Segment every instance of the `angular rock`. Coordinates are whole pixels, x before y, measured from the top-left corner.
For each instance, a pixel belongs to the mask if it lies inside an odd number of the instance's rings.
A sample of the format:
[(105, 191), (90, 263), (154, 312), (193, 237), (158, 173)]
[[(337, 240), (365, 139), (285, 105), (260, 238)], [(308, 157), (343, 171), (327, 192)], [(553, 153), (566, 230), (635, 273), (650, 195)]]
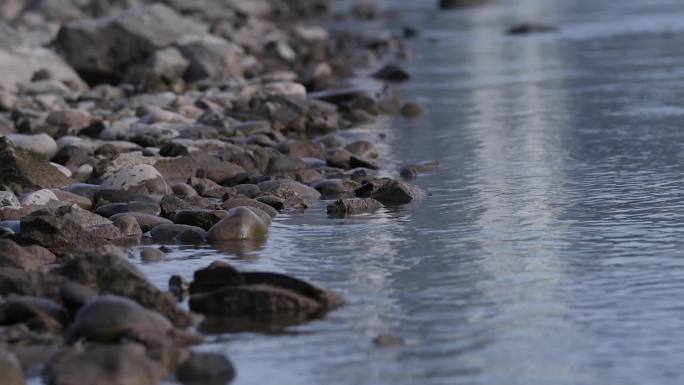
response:
[(327, 206), (327, 213), (330, 215), (341, 216), (358, 214), (375, 211), (376, 210), (383, 207), (382, 203), (372, 198), (348, 198), (346, 199), (339, 199), (334, 203)]
[(81, 90), (85, 89), (86, 85), (76, 72), (58, 55), (48, 49), (33, 47), (15, 47), (11, 49), (4, 49), (0, 47), (0, 73), (5, 74), (11, 74), (11, 76), (4, 76), (0, 77), (0, 88), (9, 91), (16, 91), (20, 89), (26, 93), (32, 93), (28, 86), (32, 86), (35, 92), (40, 84), (39, 82), (31, 83), (33, 77), (36, 72), (43, 70), (48, 70), (52, 76), (54, 84), (59, 84), (57, 88), (67, 94), (71, 94), (71, 90), (65, 86), (62, 82), (68, 83), (74, 85), (76, 89)]
[(78, 72), (88, 81), (94, 83), (117, 83), (124, 79), (132, 66), (142, 64), (159, 49), (166, 48), (185, 35), (192, 34), (202, 34), (205, 30), (204, 26), (181, 16), (167, 6), (158, 3), (156, 4), (133, 7), (112, 18), (79, 21), (65, 25), (61, 28), (55, 42), (57, 49), (73, 67)]
[(103, 293), (109, 293), (130, 298), (147, 308), (154, 310), (167, 317), (176, 327), (188, 327), (192, 321), (190, 314), (179, 307), (171, 294), (162, 292), (148, 281), (134, 266), (115, 251), (111, 250), (104, 250), (99, 252), (90, 253), (78, 257), (66, 263), (61, 270), (62, 275), (76, 282), (95, 289)]
[(20, 246), (8, 239), (0, 239), (0, 267), (18, 268), (27, 271), (37, 271), (42, 269), (45, 265), (56, 262), (56, 257), (47, 250), (39, 248), (25, 248)]
[(21, 204), (17, 198), (12, 192), (8, 191), (0, 191), (0, 207), (17, 207), (21, 206)]
[(108, 243), (105, 239), (93, 233), (74, 220), (68, 218), (56, 216), (46, 212), (46, 215), (32, 215), (21, 219), (21, 239), (26, 242), (37, 244), (46, 248), (58, 255), (65, 256), (71, 254), (97, 249)]
[(190, 64), (185, 74), (185, 80), (191, 82), (204, 79), (224, 79), (230, 77), (237, 77), (242, 76), (242, 72), (241, 59), (244, 54), (243, 49), (237, 45), (215, 36), (211, 35), (196, 36), (188, 36), (178, 41), (177, 46), (183, 56)]
[(58, 171), (39, 155), (17, 147), (11, 143), (9, 139), (0, 136), (0, 175), (2, 175), (2, 183), (7, 184), (15, 184), (24, 188), (35, 189), (54, 188), (68, 185), (74, 182)]
[(300, 198), (306, 200), (318, 200), (321, 196), (319, 192), (315, 189), (295, 181), (283, 179), (276, 180), (267, 181), (257, 184), (262, 191), (283, 199)]
[(313, 187), (320, 192), (323, 198), (337, 197), (344, 196), (353, 196), (353, 193), (360, 185), (356, 182), (352, 180), (334, 179), (325, 179), (318, 182)]
[(407, 204), (417, 200), (423, 199), (426, 195), (424, 191), (418, 187), (399, 180), (389, 179), (379, 179), (368, 183), (355, 191), (355, 195), (362, 198), (369, 197), (375, 199), (385, 205), (398, 205)]

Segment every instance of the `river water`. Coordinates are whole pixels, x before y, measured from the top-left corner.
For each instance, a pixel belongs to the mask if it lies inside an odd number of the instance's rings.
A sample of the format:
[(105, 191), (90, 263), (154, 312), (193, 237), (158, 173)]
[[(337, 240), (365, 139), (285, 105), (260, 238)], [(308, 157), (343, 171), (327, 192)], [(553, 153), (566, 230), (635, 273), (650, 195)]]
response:
[[(293, 384), (369, 385), (508, 384), (681, 384), (684, 380), (684, 201), (682, 186), (684, 157), (684, 3), (680, 0), (501, 0), (497, 5), (456, 12), (438, 12), (432, 0), (384, 1), (387, 17), (357, 27), (397, 30), (410, 24), (422, 33), (409, 43), (416, 58), (403, 64), (414, 78), (403, 86), (407, 98), (421, 102), (428, 111), (422, 119), (387, 118), (345, 134), (377, 138), (387, 168), (393, 170), (402, 163), (436, 159), (444, 164), (440, 171), (414, 181), (433, 195), (421, 204), (343, 220), (327, 218), (324, 201), (303, 214), (282, 215), (274, 222), (267, 243), (225, 253), (208, 250), (176, 250), (168, 261), (138, 266), (162, 287), (171, 274), (187, 275), (217, 259), (226, 259), (241, 269), (278, 271), (307, 279), (344, 294), (349, 304), (323, 319), (270, 334), (250, 333), (215, 335), (201, 349), (223, 352), (237, 365), (236, 385)], [(504, 29), (520, 21), (538, 21), (559, 25), (560, 32), (525, 36), (505, 36)], [(372, 339), (382, 333), (403, 337), (404, 347), (375, 348)]]

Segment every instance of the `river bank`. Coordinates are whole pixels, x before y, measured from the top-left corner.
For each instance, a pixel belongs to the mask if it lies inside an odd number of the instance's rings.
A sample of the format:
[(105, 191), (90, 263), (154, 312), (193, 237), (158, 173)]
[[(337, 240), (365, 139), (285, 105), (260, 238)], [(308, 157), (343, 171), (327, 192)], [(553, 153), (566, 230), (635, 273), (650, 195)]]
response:
[[(0, 296), (0, 365), (12, 385), (37, 376), (52, 384), (117, 383), (152, 384), (164, 379), (190, 383), (224, 383), (234, 377), (235, 369), (224, 354), (191, 352), (209, 333), (276, 330), (320, 317), (344, 304), (342, 296), (291, 276), (269, 272), (238, 271), (226, 261), (216, 261), (194, 272), (191, 283), (179, 275), (169, 276), (166, 289), (153, 285), (128, 259), (162, 263), (177, 245), (206, 246), (230, 256), (256, 250), (268, 239), (269, 226), (278, 215), (305, 211), (319, 199), (337, 199), (327, 206), (328, 216), (342, 218), (421, 201), (428, 194), (406, 180), (439, 167), (437, 162), (409, 164), (401, 169), (385, 170), (374, 137), (350, 141), (344, 133), (387, 114), (413, 119), (422, 115), (421, 105), (402, 101), (394, 89), (411, 76), (395, 63), (406, 54), (399, 34), (372, 36), (340, 31), (332, 34), (309, 19), (328, 13), (327, 1), (282, 2), (274, 0), (217, 2), (61, 1), (5, 2), (0, 43), (0, 68), (5, 75), (0, 82), (0, 199)], [(360, 88), (347, 80), (362, 66), (385, 87), (376, 89)]]

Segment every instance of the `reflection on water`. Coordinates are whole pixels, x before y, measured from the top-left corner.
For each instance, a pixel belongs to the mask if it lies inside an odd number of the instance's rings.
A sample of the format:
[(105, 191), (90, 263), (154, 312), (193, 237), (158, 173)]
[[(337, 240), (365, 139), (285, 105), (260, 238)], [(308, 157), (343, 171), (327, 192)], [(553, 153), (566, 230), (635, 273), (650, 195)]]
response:
[[(433, 195), (420, 205), (343, 219), (328, 218), (323, 201), (304, 213), (277, 217), (265, 243), (217, 251), (189, 249), (173, 251), (166, 262), (139, 265), (158, 285), (164, 286), (171, 273), (191, 277), (193, 271), (217, 259), (227, 259), (241, 269), (283, 272), (316, 282), (345, 295), (349, 304), (324, 318), (286, 329), (286, 334), (224, 333), (220, 325), (206, 324), (216, 333), (202, 349), (226, 352), (236, 363), (239, 385), (261, 384), (276, 378), (280, 384), (573, 384), (676, 384), (684, 379), (679, 357), (684, 350), (684, 200), (680, 181), (684, 171), (684, 135), (681, 128), (684, 104), (684, 4), (679, 0), (500, 0), (499, 5), (451, 13), (435, 11), (433, 2), (414, 0), (386, 0), (393, 19), (365, 23), (363, 27), (396, 30), (406, 25), (417, 26), (422, 35), (411, 43), (417, 59), (407, 65), (414, 78), (406, 85), (407, 96), (424, 104), (429, 114), (418, 120), (388, 119), (347, 133), (356, 137), (385, 135), (379, 146), (389, 170), (405, 163), (436, 159), (444, 165), (439, 172), (416, 180)], [(512, 37), (502, 34), (509, 25), (528, 20), (559, 24), (559, 33)], [(378, 350), (371, 341), (382, 333), (403, 337), (405, 346)]]

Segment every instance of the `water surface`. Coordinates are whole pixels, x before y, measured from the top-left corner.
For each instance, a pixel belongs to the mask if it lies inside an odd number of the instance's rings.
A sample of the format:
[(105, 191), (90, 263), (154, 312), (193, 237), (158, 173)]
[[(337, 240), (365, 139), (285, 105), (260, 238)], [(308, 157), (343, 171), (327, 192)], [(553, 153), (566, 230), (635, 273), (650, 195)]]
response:
[[(678, 384), (684, 381), (681, 359), (684, 353), (684, 156), (684, 7), (682, 0), (502, 0), (498, 5), (459, 12), (438, 12), (430, 0), (385, 1), (390, 18), (363, 24), (366, 28), (398, 30), (408, 24), (422, 33), (409, 43), (417, 57), (405, 64), (414, 79), (405, 85), (406, 97), (426, 105), (427, 115), (418, 121), (391, 117), (347, 134), (379, 137), (386, 166), (393, 171), (402, 163), (436, 159), (444, 163), (441, 171), (415, 180), (433, 195), (422, 204), (349, 219), (329, 219), (325, 214), (325, 201), (303, 214), (281, 215), (274, 224), (266, 245), (234, 254), (191, 250), (174, 251), (171, 262), (140, 265), (157, 284), (164, 285), (170, 274), (190, 275), (215, 259), (226, 259), (244, 269), (263, 269), (296, 275), (340, 292), (350, 303), (326, 318), (270, 335), (251, 333), (215, 336), (202, 349), (225, 352), (238, 367), (237, 385), (281, 384), (381, 385), (496, 384)], [(519, 21), (541, 21), (561, 26), (558, 33), (511, 37), (502, 32)], [(380, 333), (404, 337), (406, 346), (393, 349), (376, 349), (371, 340)]]

